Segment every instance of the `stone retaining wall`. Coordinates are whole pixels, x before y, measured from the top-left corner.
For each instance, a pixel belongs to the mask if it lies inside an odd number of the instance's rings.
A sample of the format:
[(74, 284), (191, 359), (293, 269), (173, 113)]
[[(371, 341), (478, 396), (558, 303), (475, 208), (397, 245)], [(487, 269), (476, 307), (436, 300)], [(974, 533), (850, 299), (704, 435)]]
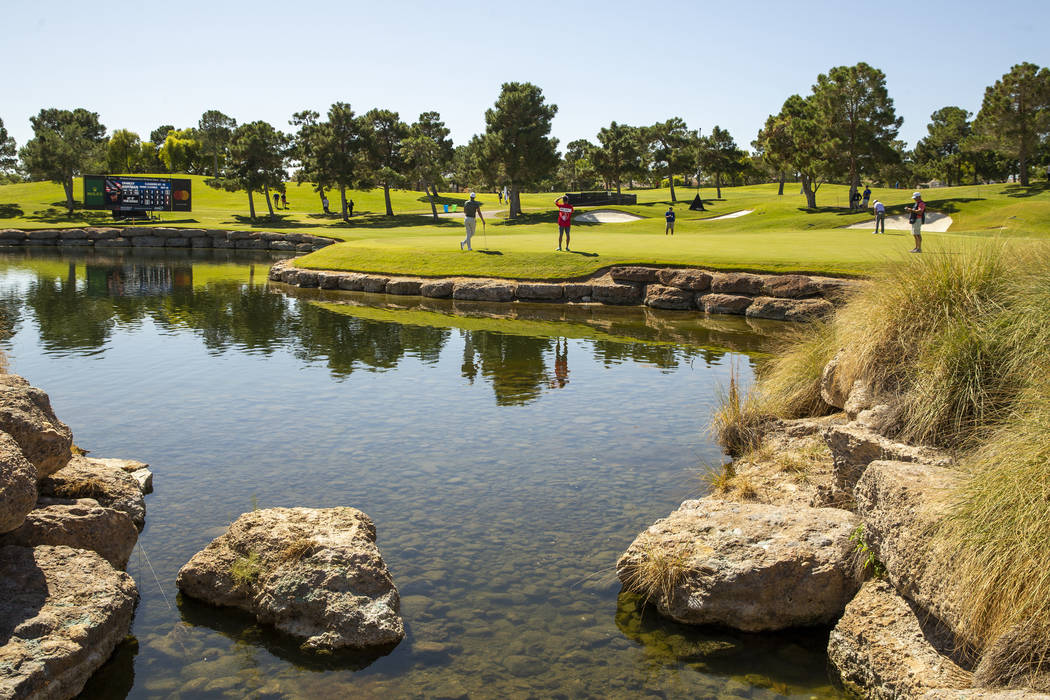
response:
[(33, 246), (92, 247), (96, 249), (111, 248), (203, 248), (226, 249), (256, 249), (292, 252), (311, 252), (336, 242), (331, 239), (299, 233), (288, 233), (157, 227), (89, 227), (83, 228), (34, 230), (0, 229), (0, 248)]
[(295, 267), (293, 259), (276, 262), (270, 269), (269, 279), (300, 287), (483, 301), (511, 302), (596, 303), (611, 305), (643, 305), (659, 309), (695, 310), (723, 314), (734, 314), (757, 318), (794, 321), (823, 316), (831, 312), (838, 301), (861, 283), (857, 281), (804, 275), (766, 275), (693, 269), (620, 266), (599, 273), (587, 280), (566, 282), (521, 281), (490, 278), (424, 278), (362, 273), (308, 270)]

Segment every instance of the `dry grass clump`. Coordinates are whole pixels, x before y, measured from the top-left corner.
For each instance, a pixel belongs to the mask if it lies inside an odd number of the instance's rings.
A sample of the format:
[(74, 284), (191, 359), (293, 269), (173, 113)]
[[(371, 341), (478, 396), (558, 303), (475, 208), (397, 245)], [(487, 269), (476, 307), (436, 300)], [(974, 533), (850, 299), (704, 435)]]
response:
[(831, 453), (826, 444), (823, 440), (815, 438), (803, 447), (779, 452), (773, 456), (773, 460), (780, 472), (790, 475), (794, 479), (799, 482), (806, 482), (813, 471), (827, 465), (831, 460)]
[(278, 556), (279, 563), (292, 563), (297, 562), (313, 554), (316, 549), (316, 544), (309, 538), (304, 536), (300, 536), (293, 540), (282, 550)]
[(775, 356), (761, 365), (759, 371), (760, 402), (762, 410), (784, 419), (823, 416), (835, 410), (822, 399), (820, 388), (823, 369), (833, 358), (839, 346), (835, 338), (835, 325), (822, 321), (815, 321), (799, 325), (783, 338), (783, 344)]
[(672, 546), (664, 545), (647, 539), (639, 545), (639, 550), (623, 567), (623, 582), (628, 589), (642, 596), (645, 604), (654, 598), (669, 602), (675, 588), (680, 584), (686, 573), (690, 551), (688, 543), (683, 542)]
[(739, 456), (755, 450), (760, 446), (766, 429), (772, 417), (770, 413), (760, 407), (760, 402), (754, 391), (741, 389), (736, 369), (732, 367), (728, 389), (720, 392), (719, 405), (712, 419), (712, 428), (717, 440), (728, 455)]
[(86, 477), (71, 481), (63, 481), (56, 484), (53, 490), (54, 496), (61, 498), (78, 499), (82, 498), (103, 499), (109, 497), (109, 491), (106, 483), (101, 479), (94, 477)]
[(237, 558), (230, 567), (230, 573), (235, 583), (239, 586), (248, 590), (252, 589), (262, 573), (262, 566), (258, 552), (249, 552), (247, 556), (242, 556)]

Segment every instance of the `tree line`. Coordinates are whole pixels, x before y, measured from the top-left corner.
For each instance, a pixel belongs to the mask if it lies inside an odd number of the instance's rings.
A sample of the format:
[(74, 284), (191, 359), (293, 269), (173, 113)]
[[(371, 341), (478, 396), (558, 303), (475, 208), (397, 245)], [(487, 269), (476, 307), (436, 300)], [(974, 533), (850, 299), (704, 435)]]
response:
[(271, 192), (285, 190), (290, 168), (297, 182), (310, 183), (322, 201), (328, 192), (339, 192), (341, 216), (348, 221), (347, 190), (382, 187), (387, 216), (394, 215), (389, 190), (410, 187), (425, 192), (436, 220), (439, 188), (507, 188), (511, 218), (521, 214), (519, 193), (528, 190), (578, 189), (669, 186), (672, 201), (677, 201), (675, 185), (706, 183), (720, 199), (722, 185), (778, 181), (782, 195), (785, 181), (799, 182), (809, 208), (816, 208), (817, 191), (827, 181), (849, 184), (851, 197), (863, 182), (910, 185), (937, 179), (949, 185), (1014, 177), (1027, 187), (1034, 166), (1050, 165), (1050, 70), (1028, 63), (1018, 64), (987, 89), (977, 117), (955, 105), (934, 111), (925, 136), (909, 151), (897, 137), (903, 120), (897, 116), (881, 70), (864, 63), (833, 68), (818, 77), (809, 94), (789, 96), (778, 113), (770, 115), (746, 152), (727, 130), (715, 125), (706, 136), (678, 116), (652, 125), (636, 126), (613, 122), (599, 130), (594, 141), (582, 139), (569, 142), (562, 153), (549, 131), (558, 107), (547, 102), (540, 88), (530, 83), (507, 82), (485, 117), (486, 131), (455, 147), (438, 112), (424, 112), (410, 125), (397, 112), (377, 108), (357, 115), (348, 103), (337, 102), (323, 115), (310, 109), (294, 113), (287, 132), (261, 120), (242, 124), (217, 110), (207, 110), (194, 127), (159, 126), (145, 140), (125, 128), (108, 135), (96, 112), (47, 108), (30, 119), (35, 136), (18, 150), (0, 120), (0, 176), (6, 179), (52, 180), (63, 185), (69, 212), (74, 211), (73, 177), (88, 172), (128, 173), (173, 172), (207, 175), (209, 186), (248, 193), (250, 217), (256, 220), (254, 194), (263, 193), (272, 218)]

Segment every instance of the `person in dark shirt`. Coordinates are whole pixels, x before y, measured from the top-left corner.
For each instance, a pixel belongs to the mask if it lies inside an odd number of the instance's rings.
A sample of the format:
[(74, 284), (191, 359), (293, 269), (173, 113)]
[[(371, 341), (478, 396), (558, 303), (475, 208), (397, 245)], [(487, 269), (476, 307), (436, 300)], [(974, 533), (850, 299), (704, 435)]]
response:
[(863, 192), (863, 196), (861, 208), (867, 210), (869, 201), (871, 196), (871, 192), (870, 188), (866, 185)]
[(280, 208), (279, 205), (279, 193), (275, 192), (273, 195), (273, 204), (274, 208)]
[(665, 226), (665, 235), (674, 235), (675, 214), (671, 205), (665, 213), (666, 228)]
[(463, 207), (466, 237), (460, 244), (461, 249), (472, 250), (471, 243), (471, 239), (474, 234), (476, 225), (476, 217), (480, 217), (484, 223), (484, 218), (481, 212), (481, 203), (477, 202), (475, 193), (471, 191), (468, 201), (464, 203)]

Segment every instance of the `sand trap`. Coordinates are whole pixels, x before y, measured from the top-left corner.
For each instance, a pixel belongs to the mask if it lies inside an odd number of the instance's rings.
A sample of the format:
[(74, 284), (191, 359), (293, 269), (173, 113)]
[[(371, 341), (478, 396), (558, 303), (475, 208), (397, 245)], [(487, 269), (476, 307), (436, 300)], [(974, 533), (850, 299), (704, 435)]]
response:
[(701, 221), (713, 221), (720, 220), (738, 218), (753, 213), (754, 210), (741, 210), (734, 212), (714, 217), (701, 219)]
[[(926, 220), (922, 227), (922, 231), (937, 232), (946, 232), (953, 223), (951, 216), (927, 211)], [(885, 226), (886, 230), (894, 230), (911, 231), (911, 225), (908, 220), (908, 215), (892, 215), (885, 218)], [(874, 218), (867, 221), (845, 226), (848, 229), (861, 229), (874, 230)]]
[(621, 223), (639, 220), (644, 217), (617, 210), (595, 210), (579, 214), (574, 217), (575, 221), (589, 223)]

